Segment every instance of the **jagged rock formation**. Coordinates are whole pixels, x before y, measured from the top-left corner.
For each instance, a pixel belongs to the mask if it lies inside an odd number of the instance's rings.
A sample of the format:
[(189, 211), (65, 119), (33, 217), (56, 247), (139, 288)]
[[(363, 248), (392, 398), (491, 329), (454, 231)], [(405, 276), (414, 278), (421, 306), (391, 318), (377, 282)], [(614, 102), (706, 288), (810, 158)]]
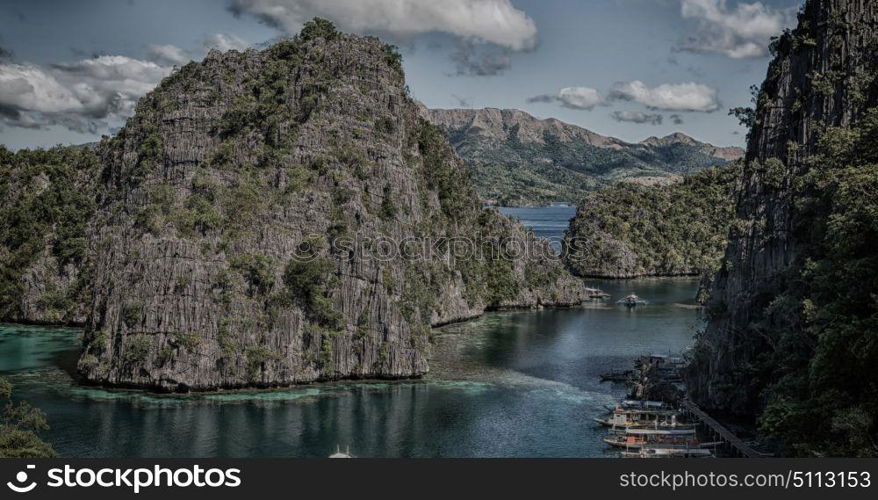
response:
[(697, 141), (679, 132), (662, 138), (651, 137), (638, 144), (632, 144), (553, 119), (538, 119), (520, 110), (508, 109), (421, 109), (423, 116), (447, 132), (455, 149), (472, 171), (474, 185), (483, 199), (506, 205), (545, 204), (552, 201), (577, 202), (589, 192), (629, 178), (676, 176), (739, 159), (744, 153), (740, 148), (721, 148)]
[[(807, 443), (838, 433), (827, 441), (846, 447), (854, 429), (868, 435), (871, 420), (861, 418), (863, 407), (844, 408), (848, 404), (855, 404), (870, 377), (862, 373), (843, 378), (839, 372), (860, 361), (839, 361), (843, 356), (830, 352), (833, 334), (820, 316), (839, 303), (862, 299), (858, 314), (869, 314), (870, 278), (827, 299), (819, 294), (822, 288), (846, 278), (839, 271), (831, 278), (814, 279), (844, 259), (855, 237), (866, 237), (862, 229), (843, 237), (841, 250), (828, 251), (832, 231), (843, 221), (828, 222), (842, 196), (855, 196), (856, 190), (838, 190), (838, 194), (821, 200), (822, 193), (832, 193), (855, 175), (856, 168), (840, 176), (831, 171), (832, 159), (841, 155), (862, 133), (835, 132), (830, 128), (855, 126), (878, 101), (878, 36), (878, 4), (859, 0), (809, 0), (800, 15), (798, 27), (773, 43), (776, 53), (758, 97), (750, 136), (740, 196), (723, 267), (717, 274), (711, 292), (709, 325), (697, 343), (689, 381), (691, 395), (706, 408), (742, 415), (759, 415), (767, 403), (774, 403), (769, 416), (762, 415), (763, 428), (795, 431), (809, 427), (799, 439)], [(848, 268), (864, 265), (868, 260), (851, 260)], [(851, 344), (843, 348), (848, 354), (859, 347)], [(854, 321), (839, 315), (833, 323)], [(765, 390), (780, 379), (784, 386)], [(820, 148), (824, 157), (811, 161)], [(818, 402), (816, 392), (829, 400)], [(837, 355), (834, 366), (825, 364)], [(814, 408), (831, 413), (817, 415)], [(853, 157), (866, 158), (862, 152)]]
[(697, 275), (716, 271), (727, 243), (726, 238), (736, 199), (740, 168), (734, 164), (729, 166), (710, 168), (685, 177), (679, 182), (666, 185), (642, 185), (628, 181), (590, 194), (577, 208), (577, 212), (565, 236), (563, 254), (568, 267), (574, 274), (585, 277), (618, 278), (632, 278), (644, 276), (674, 276)]
[(86, 228), (94, 212), (95, 186), (100, 169), (98, 159), (91, 146), (12, 152), (0, 147), (0, 321), (27, 323), (80, 324), (85, 322), (89, 274), (86, 256)]
[[(470, 318), (490, 308), (580, 304), (586, 288), (551, 257), (551, 248), (496, 211), (482, 208), (444, 134), (420, 118), (417, 105), (407, 95), (398, 54), (376, 39), (339, 34), (323, 21), (309, 23), (299, 37), (261, 51), (210, 53), (203, 62), (186, 65), (143, 99), (121, 133), (101, 146), (103, 190), (91, 238), (94, 266), (94, 289), (79, 368), (84, 378), (97, 383), (180, 390), (279, 385), (339, 378), (416, 376), (427, 372), (430, 326)], [(494, 251), (500, 247), (529, 250), (526, 256), (506, 258)]]

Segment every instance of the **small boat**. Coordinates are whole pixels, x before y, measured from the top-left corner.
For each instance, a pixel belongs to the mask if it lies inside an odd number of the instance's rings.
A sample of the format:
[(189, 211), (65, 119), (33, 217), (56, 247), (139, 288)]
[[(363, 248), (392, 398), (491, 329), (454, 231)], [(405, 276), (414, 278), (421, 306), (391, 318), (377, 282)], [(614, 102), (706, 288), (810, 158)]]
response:
[(678, 410), (668, 409), (626, 409), (617, 407), (608, 416), (607, 420), (618, 422), (628, 420), (653, 423), (657, 420), (667, 420), (679, 415)]
[(355, 458), (350, 453), (350, 449), (348, 448), (345, 453), (340, 451), (340, 446), (337, 445), (337, 449), (335, 453), (331, 454), (328, 458), (333, 459), (348, 459)]
[(658, 401), (636, 400), (623, 400), (614, 405), (603, 405), (610, 412), (617, 411), (676, 411), (671, 404)]
[(679, 448), (660, 446), (653, 446), (647, 445), (634, 452), (626, 451), (622, 452), (622, 456), (628, 458), (713, 458), (714, 456), (710, 450), (702, 448)]
[(620, 435), (628, 435), (629, 431), (634, 430), (669, 430), (690, 431), (694, 431), (696, 427), (692, 424), (679, 424), (673, 427), (665, 425), (657, 428), (647, 424), (642, 424), (638, 425), (622, 426), (610, 427), (609, 433)]
[(622, 400), (618, 406), (627, 410), (633, 409), (665, 410), (673, 409), (670, 404), (660, 401), (629, 399), (631, 400)]
[(618, 304), (622, 304), (628, 307), (634, 307), (638, 305), (644, 305), (648, 303), (636, 295), (632, 293), (621, 299), (617, 301)]
[(694, 428), (694, 424), (682, 423), (677, 421), (677, 415), (673, 413), (662, 415), (657, 415), (648, 413), (617, 411), (603, 418), (593, 418), (594, 421), (602, 425), (616, 429), (641, 428), (670, 429), (678, 428), (682, 429), (689, 428)]
[(696, 436), (695, 428), (687, 429), (627, 429), (624, 435), (619, 434), (611, 435), (602, 441), (611, 446), (628, 449), (640, 449), (648, 445), (659, 445), (669, 448), (699, 448), (701, 446)]
[(666, 421), (628, 421), (621, 424), (617, 423), (614, 425), (611, 419), (602, 420), (598, 419), (593, 419), (597, 422), (602, 425), (610, 428), (610, 432), (620, 434), (627, 434), (629, 430), (682, 430), (686, 431), (695, 430), (696, 425), (689, 423), (670, 423)]
[(649, 428), (634, 428), (626, 430), (626, 435), (631, 436), (659, 436), (663, 437), (668, 436), (695, 436), (696, 432), (694, 427), (689, 428), (659, 428), (655, 429)]
[(613, 447), (638, 450), (649, 445), (660, 445), (670, 448), (680, 448), (685, 449), (701, 447), (697, 439), (694, 435), (672, 436), (646, 436), (628, 435), (626, 434), (607, 437), (602, 439), (603, 442)]

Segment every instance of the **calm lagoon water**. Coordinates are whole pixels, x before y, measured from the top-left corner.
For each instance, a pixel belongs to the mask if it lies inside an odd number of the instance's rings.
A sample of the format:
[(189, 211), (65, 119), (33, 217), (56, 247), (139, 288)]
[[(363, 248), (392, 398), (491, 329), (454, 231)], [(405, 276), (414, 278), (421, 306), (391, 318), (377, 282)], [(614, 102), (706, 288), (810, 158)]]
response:
[(533, 229), (536, 236), (549, 239), (555, 243), (559, 243), (562, 238), (570, 220), (575, 216), (576, 210), (575, 206), (563, 204), (534, 208), (500, 207), (499, 209), (503, 214), (517, 218), (524, 224)]
[[(45, 411), (52, 429), (44, 435), (64, 457), (325, 457), (339, 446), (363, 457), (612, 457), (599, 440), (606, 433), (591, 421), (625, 392), (621, 385), (599, 382), (600, 372), (630, 367), (632, 357), (646, 353), (679, 353), (691, 345), (694, 329), (702, 323), (693, 300), (698, 282), (693, 279), (656, 279), (619, 282), (594, 282), (617, 298), (634, 290), (651, 304), (633, 311), (610, 302), (573, 309), (491, 313), (477, 320), (440, 328), (429, 377), (420, 381), (318, 384), (283, 390), (180, 396), (160, 396), (128, 391), (110, 391), (76, 385), (69, 374), (77, 356), (78, 330), (0, 325), (0, 374), (13, 380), (17, 394)], [(573, 209), (548, 208), (514, 209), (516, 215), (543, 237), (562, 234)]]

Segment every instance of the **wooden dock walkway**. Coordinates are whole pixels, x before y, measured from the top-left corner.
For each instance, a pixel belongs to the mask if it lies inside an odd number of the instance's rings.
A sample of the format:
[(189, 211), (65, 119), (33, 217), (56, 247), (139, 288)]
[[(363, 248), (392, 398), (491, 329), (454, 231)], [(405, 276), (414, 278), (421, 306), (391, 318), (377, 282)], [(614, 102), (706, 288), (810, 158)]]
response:
[(772, 456), (758, 451), (748, 445), (736, 435), (706, 413), (694, 403), (685, 398), (681, 403), (681, 407), (688, 413), (693, 416), (710, 429), (713, 433), (724, 441), (737, 453), (741, 456), (749, 458), (762, 458)]

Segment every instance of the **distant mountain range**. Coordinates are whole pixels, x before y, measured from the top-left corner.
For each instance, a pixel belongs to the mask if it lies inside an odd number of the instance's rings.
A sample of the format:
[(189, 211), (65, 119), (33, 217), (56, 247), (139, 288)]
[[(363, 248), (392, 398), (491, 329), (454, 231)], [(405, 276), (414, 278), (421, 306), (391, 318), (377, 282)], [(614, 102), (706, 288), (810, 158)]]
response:
[(639, 143), (630, 143), (554, 119), (539, 119), (521, 110), (488, 108), (480, 109), (431, 109), (421, 107), (422, 115), (447, 133), (457, 152), (471, 169), (474, 183), (483, 199), (505, 205), (537, 205), (555, 201), (578, 201), (588, 192), (625, 180), (647, 183), (660, 182), (712, 166), (722, 165), (742, 157), (743, 149), (735, 147), (719, 147), (698, 141), (679, 132), (661, 138), (651, 137)]

